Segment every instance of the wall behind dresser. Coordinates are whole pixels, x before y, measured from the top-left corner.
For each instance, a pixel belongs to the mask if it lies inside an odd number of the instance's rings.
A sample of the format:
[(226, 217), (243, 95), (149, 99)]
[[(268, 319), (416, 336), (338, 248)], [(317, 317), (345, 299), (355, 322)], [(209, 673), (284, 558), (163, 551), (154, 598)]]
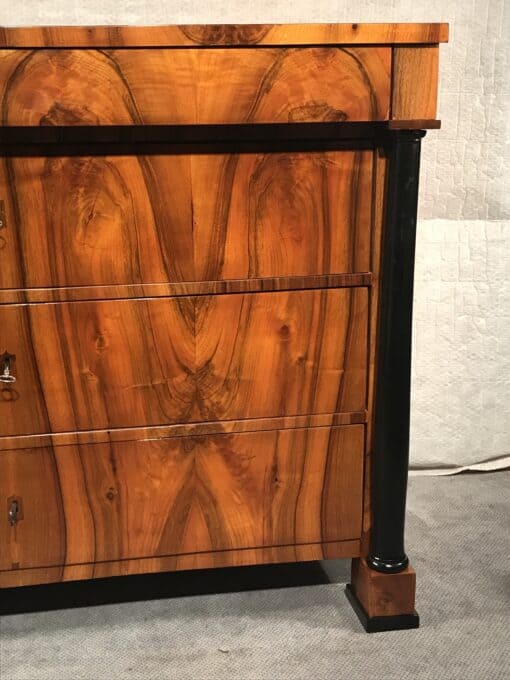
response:
[(0, 7), (0, 25), (213, 23), (449, 21), (451, 43), (441, 46), (440, 114), (443, 130), (430, 132), (424, 144), (416, 277), (411, 459), (415, 469), (432, 468), (446, 469), (492, 460), (495, 467), (510, 463), (510, 206), (510, 51), (502, 36), (510, 34), (510, 4), (502, 0), (453, 0), (447, 4), (441, 0), (387, 0), (359, 0), (356, 4), (327, 0), (300, 0), (243, 2), (180, 0), (168, 3), (152, 0), (25, 0), (12, 3), (2, 0)]

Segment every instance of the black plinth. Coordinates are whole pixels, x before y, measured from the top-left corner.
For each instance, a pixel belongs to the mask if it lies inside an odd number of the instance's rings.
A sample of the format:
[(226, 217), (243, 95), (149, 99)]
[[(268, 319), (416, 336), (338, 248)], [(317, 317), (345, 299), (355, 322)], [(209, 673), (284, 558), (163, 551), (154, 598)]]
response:
[(352, 587), (348, 584), (345, 591), (348, 600), (356, 613), (366, 632), (370, 633), (391, 631), (395, 630), (412, 629), (419, 627), (419, 616), (416, 611), (412, 614), (406, 614), (390, 616), (383, 616), (369, 617), (353, 591)]

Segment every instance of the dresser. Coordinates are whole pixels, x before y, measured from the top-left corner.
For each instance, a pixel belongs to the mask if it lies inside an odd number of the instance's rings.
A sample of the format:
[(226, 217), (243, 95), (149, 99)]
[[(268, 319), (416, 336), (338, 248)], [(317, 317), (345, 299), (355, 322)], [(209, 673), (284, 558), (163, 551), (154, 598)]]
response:
[(348, 597), (367, 631), (416, 627), (415, 574), (403, 549), (408, 458), (411, 320), (420, 145), (426, 128), (439, 128), (436, 112), (439, 43), (447, 41), (446, 24), (191, 25), (187, 26), (0, 28), (0, 588), (189, 569), (353, 558)]

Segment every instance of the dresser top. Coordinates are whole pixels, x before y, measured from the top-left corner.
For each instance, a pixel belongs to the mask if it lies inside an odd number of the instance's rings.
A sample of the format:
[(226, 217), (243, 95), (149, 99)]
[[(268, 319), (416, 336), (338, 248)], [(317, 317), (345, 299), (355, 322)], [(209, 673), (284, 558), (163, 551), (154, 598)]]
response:
[(235, 46), (259, 46), (366, 44), (434, 44), (448, 41), (448, 23), (398, 23), (318, 24), (252, 24), (152, 26), (148, 27), (132, 26), (74, 26), (0, 27), (0, 48), (47, 48), (152, 47)]

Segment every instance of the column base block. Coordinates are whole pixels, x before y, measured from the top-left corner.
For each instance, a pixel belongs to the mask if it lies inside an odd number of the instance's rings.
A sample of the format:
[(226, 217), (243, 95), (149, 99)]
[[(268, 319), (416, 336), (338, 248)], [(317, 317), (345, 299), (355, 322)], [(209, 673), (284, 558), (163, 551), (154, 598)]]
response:
[(367, 614), (359, 600), (357, 598), (351, 585), (347, 584), (345, 592), (346, 596), (363, 626), (365, 631), (369, 633), (418, 628), (419, 626), (419, 616), (416, 611), (410, 614), (405, 614), (381, 616), (375, 616), (371, 617)]
[(368, 633), (369, 632), (414, 628), (419, 627), (419, 617), (415, 610), (416, 574), (410, 565), (398, 573), (383, 573), (370, 568), (365, 558), (352, 559), (351, 582), (347, 587), (346, 595)]

